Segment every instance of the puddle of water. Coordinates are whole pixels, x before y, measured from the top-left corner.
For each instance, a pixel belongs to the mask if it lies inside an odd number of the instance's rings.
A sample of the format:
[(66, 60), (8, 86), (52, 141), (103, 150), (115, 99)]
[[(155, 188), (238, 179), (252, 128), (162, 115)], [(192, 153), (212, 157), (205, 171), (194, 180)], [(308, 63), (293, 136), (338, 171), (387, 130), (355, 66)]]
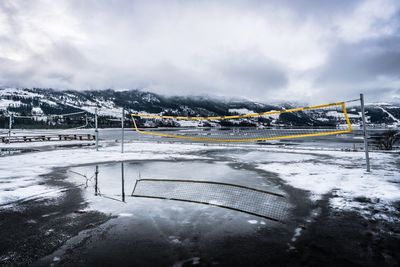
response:
[[(72, 238), (61, 248), (45, 259), (47, 266), (60, 258), (69, 263), (68, 259), (84, 258), (96, 263), (91, 265), (118, 265), (117, 259), (124, 259), (123, 265), (129, 262), (136, 266), (180, 266), (199, 265), (202, 261), (211, 262), (213, 257), (222, 259), (229, 255), (243, 254), (253, 258), (268, 253), (275, 255), (275, 251), (270, 250), (271, 244), (286, 243), (292, 235), (292, 229), (287, 225), (235, 210), (210, 205), (163, 199), (155, 199), (130, 196), (137, 179), (188, 180), (199, 180), (206, 184), (215, 182), (239, 185), (266, 191), (276, 191), (284, 194), (269, 178), (267, 172), (261, 173), (254, 169), (233, 168), (240, 165), (229, 162), (188, 161), (184, 162), (166, 161), (143, 161), (83, 166), (71, 168), (68, 174), (68, 180), (78, 185), (83, 184), (83, 196), (88, 206), (85, 210), (78, 211), (95, 210), (116, 216), (94, 229), (89, 229)], [(113, 258), (106, 258), (111, 250)], [(250, 199), (251, 206), (257, 200)], [(241, 203), (242, 197), (236, 203)], [(146, 264), (150, 259), (151, 265)], [(213, 194), (219, 190), (212, 190)], [(228, 195), (235, 192), (229, 191)], [(111, 264), (106, 263), (111, 259)]]
[(245, 186), (277, 193), (284, 193), (266, 177), (260, 180), (260, 174), (255, 171), (240, 169), (235, 169), (232, 165), (203, 162), (145, 161), (147, 162), (115, 163), (75, 167), (70, 169), (68, 179), (76, 184), (83, 184), (84, 190), (84, 196), (89, 204), (88, 209), (96, 210), (117, 216), (121, 219), (142, 216), (153, 216), (174, 221), (177, 213), (186, 218), (178, 223), (193, 223), (194, 217), (205, 216), (213, 221), (234, 216), (242, 217), (242, 224), (248, 224), (249, 217), (255, 217), (248, 214), (207, 205), (168, 200), (137, 198), (131, 196), (137, 179), (171, 179), (219, 182)]

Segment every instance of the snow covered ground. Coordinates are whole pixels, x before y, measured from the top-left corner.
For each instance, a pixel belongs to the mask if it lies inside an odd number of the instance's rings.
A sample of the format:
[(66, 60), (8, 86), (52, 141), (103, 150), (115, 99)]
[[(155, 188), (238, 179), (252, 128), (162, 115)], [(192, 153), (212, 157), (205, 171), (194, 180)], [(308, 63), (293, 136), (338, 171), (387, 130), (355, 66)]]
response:
[[(59, 149), (2, 157), (0, 161), (0, 206), (9, 205), (19, 200), (33, 197), (47, 193), (53, 197), (63, 193), (59, 188), (50, 188), (42, 183), (41, 175), (49, 173), (54, 168), (94, 163), (133, 160), (198, 159), (210, 159), (210, 155), (199, 152), (217, 151), (237, 162), (254, 163), (257, 169), (276, 173), (286, 183), (294, 187), (308, 191), (312, 200), (316, 201), (326, 194), (331, 194), (330, 203), (332, 208), (342, 210), (355, 210), (367, 216), (371, 215), (370, 206), (379, 207), (391, 211), (395, 211), (391, 204), (400, 200), (400, 178), (398, 153), (371, 153), (372, 173), (366, 173), (364, 167), (364, 153), (329, 150), (318, 150), (255, 146), (249, 145), (228, 146), (193, 144), (170, 143), (131, 142), (125, 145), (125, 153), (121, 155), (119, 146), (108, 143), (101, 147), (97, 153), (93, 147)], [(384, 214), (375, 212), (374, 216), (380, 216), (384, 219), (391, 220)], [(40, 145), (55, 145), (55, 142), (44, 142)]]
[[(55, 167), (62, 167), (83, 164), (117, 161), (131, 160), (166, 159), (181, 159), (202, 158), (197, 156), (184, 154), (190, 152), (194, 152), (205, 148), (204, 146), (198, 145), (166, 144), (133, 143), (125, 145), (126, 153), (120, 154), (120, 146), (108, 146), (100, 149), (102, 151), (95, 151), (94, 147), (82, 148), (61, 149), (24, 154), (12, 156), (2, 157), (0, 163), (0, 205), (14, 202), (19, 200), (36, 196), (50, 192), (54, 194), (56, 188), (50, 188), (42, 183), (41, 175), (48, 173)], [(46, 145), (65, 144), (65, 142), (42, 142), (39, 144)], [(21, 148), (21, 143), (16, 146)]]
[[(365, 171), (365, 160), (363, 152), (325, 151), (312, 151), (313, 154), (320, 156), (328, 156), (318, 159), (308, 160), (302, 156), (310, 152), (305, 150), (295, 151), (291, 152), (292, 158), (288, 162), (286, 153), (282, 153), (274, 162), (258, 164), (258, 168), (278, 173), (280, 177), (290, 185), (310, 192), (311, 199), (316, 200), (320, 199), (323, 195), (331, 193), (334, 195), (330, 200), (330, 206), (335, 209), (342, 210), (356, 210), (366, 216), (371, 216), (371, 206), (387, 209), (394, 212), (396, 211), (391, 204), (400, 200), (400, 180), (399, 161), (398, 154), (382, 153), (371, 153), (372, 171), (369, 173)], [(375, 217), (387, 217), (383, 214), (375, 214)], [(297, 159), (293, 159), (293, 155), (298, 155)]]

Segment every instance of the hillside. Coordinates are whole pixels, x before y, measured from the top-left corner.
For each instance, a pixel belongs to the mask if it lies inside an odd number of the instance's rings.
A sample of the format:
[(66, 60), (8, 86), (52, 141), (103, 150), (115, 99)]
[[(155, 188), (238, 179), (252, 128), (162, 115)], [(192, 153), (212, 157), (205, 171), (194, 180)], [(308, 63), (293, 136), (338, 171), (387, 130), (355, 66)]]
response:
[[(29, 89), (5, 88), (0, 90), (0, 127), (6, 128), (8, 124), (8, 115), (13, 114), (17, 116), (36, 116), (35, 120), (16, 121), (24, 127), (45, 125), (51, 123), (46, 116), (83, 111), (93, 114), (97, 108), (99, 113), (101, 126), (113, 126), (113, 122), (107, 119), (120, 117), (122, 106), (130, 113), (140, 112), (170, 115), (199, 116), (231, 115), (284, 109), (296, 107), (291, 104), (274, 105), (243, 100), (228, 101), (209, 97), (188, 97), (178, 96), (170, 97), (139, 90), (126, 90), (122, 91), (108, 90), (76, 91), (69, 90), (65, 91), (50, 89)], [(384, 104), (367, 104), (367, 118), (370, 124), (376, 126), (385, 126), (400, 125), (400, 105)], [(280, 115), (279, 124), (300, 125), (313, 125), (322, 126), (330, 123), (338, 115), (320, 112), (311, 116), (303, 113)], [(360, 110), (358, 106), (347, 108), (353, 124), (360, 124)], [(81, 123), (72, 121), (68, 124)]]

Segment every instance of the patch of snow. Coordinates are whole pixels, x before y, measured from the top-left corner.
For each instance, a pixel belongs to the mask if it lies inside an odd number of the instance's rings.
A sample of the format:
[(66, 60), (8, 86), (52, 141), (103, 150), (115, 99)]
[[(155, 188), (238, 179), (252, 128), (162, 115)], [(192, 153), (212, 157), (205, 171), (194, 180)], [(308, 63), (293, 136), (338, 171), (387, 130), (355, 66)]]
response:
[(298, 227), (295, 229), (295, 230), (294, 234), (291, 240), (293, 242), (295, 242), (297, 239), (301, 234), (302, 228)]
[(22, 102), (18, 100), (18, 101), (4, 99), (0, 99), (0, 110), (5, 110), (9, 107), (19, 107), (22, 103)]
[(236, 113), (242, 115), (242, 114), (246, 114), (255, 113), (254, 111), (246, 109), (247, 108), (242, 108), (238, 109), (229, 109), (228, 111), (231, 113)]
[[(355, 197), (365, 197), (378, 199), (385, 203), (390, 203), (400, 200), (400, 173), (395, 166), (395, 155), (380, 153), (371, 153), (371, 161), (375, 167), (371, 173), (364, 172), (364, 162), (363, 153), (359, 152), (323, 151), (313, 151), (313, 154), (329, 155), (331, 158), (313, 162), (306, 162), (296, 161), (283, 163), (275, 162), (258, 164), (258, 168), (264, 170), (277, 173), (287, 184), (310, 192), (311, 199), (318, 200), (324, 195), (334, 191), (338, 198), (331, 201), (330, 204), (333, 208), (342, 209), (353, 209), (352, 202)], [(301, 151), (297, 155), (301, 160)]]
[[(344, 118), (344, 114), (343, 112), (333, 111), (328, 111), (327, 113), (326, 111), (326, 116), (330, 117), (339, 118), (343, 118), (344, 120), (345, 116)], [(348, 112), (348, 117), (351, 118), (360, 118), (360, 115), (349, 113)]]
[[(23, 89), (17, 88), (3, 88), (5, 89), (0, 89), (0, 98), (3, 98), (12, 96), (16, 96), (24, 98), (34, 98), (39, 99), (40, 102), (46, 103), (50, 105), (55, 106), (57, 105), (57, 103), (48, 99), (44, 98), (46, 97), (42, 95), (37, 93), (28, 91)], [(0, 99), (0, 103), (5, 100), (7, 99)]]
[(199, 125), (199, 121), (182, 120), (181, 120), (178, 121), (178, 122), (181, 127), (198, 127)]
[(42, 115), (44, 114), (43, 110), (39, 107), (33, 107), (32, 110), (32, 115)]
[(45, 103), (51, 106), (57, 106), (57, 103), (53, 101), (46, 99), (42, 98), (41, 97), (40, 102)]
[(160, 102), (159, 99), (154, 96), (154, 95), (148, 93), (142, 96), (142, 100), (144, 100), (144, 101), (152, 103), (156, 103)]
[(400, 120), (398, 119), (385, 109), (383, 107), (377, 106), (376, 107), (380, 109), (390, 117), (394, 122), (399, 123), (400, 123)]
[(177, 262), (173, 264), (173, 267), (177, 267), (192, 266), (196, 266), (200, 264), (200, 258), (198, 257), (193, 257), (191, 258)]
[(119, 213), (118, 216), (121, 217), (131, 217), (134, 215), (131, 213)]
[(234, 160), (238, 162), (259, 163), (267, 162), (270, 163), (274, 162), (281, 163), (293, 162), (297, 162), (301, 163), (301, 162), (313, 160), (317, 159), (317, 156), (312, 155), (303, 153), (290, 153), (283, 151), (276, 151), (270, 150), (266, 151), (264, 150), (256, 149), (253, 151), (245, 151), (241, 153), (226, 153), (225, 155), (229, 156)]

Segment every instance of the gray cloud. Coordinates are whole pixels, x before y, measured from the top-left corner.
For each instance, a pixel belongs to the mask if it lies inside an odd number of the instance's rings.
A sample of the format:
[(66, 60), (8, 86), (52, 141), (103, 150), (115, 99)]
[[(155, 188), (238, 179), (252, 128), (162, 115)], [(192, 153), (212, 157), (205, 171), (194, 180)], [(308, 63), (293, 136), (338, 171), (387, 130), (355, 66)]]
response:
[(329, 62), (322, 68), (321, 75), (319, 81), (323, 82), (332, 83), (361, 82), (370, 79), (375, 79), (381, 76), (386, 76), (398, 79), (400, 74), (400, 37), (393, 37), (395, 38), (385, 39), (383, 43), (382, 40), (378, 40), (363, 42), (352, 44), (344, 44), (337, 47), (331, 54)]
[(210, 94), (249, 98), (260, 101), (293, 100), (313, 102), (353, 97), (363, 90), (375, 98), (388, 101), (399, 99), (400, 78), (399, 20), (399, 2), (394, 0), (368, 1), (273, 0), (267, 1), (256, 0), (210, 1), (150, 1), (62, 0), (58, 1), (44, 0), (23, 1), (19, 0), (5, 0), (0, 2), (0, 86), (48, 87), (82, 89), (123, 88), (142, 88), (165, 94)]
[(400, 36), (394, 36), (381, 39), (376, 39), (347, 44), (338, 45), (330, 55), (330, 59), (323, 67), (319, 69), (319, 76), (316, 83), (327, 88), (340, 92), (347, 96), (353, 94), (356, 90), (368, 92), (372, 99), (377, 100), (398, 100), (398, 94), (400, 86)]
[[(246, 94), (249, 96), (263, 96), (267, 94), (271, 94), (272, 91), (277, 90), (284, 89), (288, 82), (288, 78), (286, 73), (286, 69), (278, 63), (270, 59), (265, 58), (261, 55), (252, 51), (248, 51), (240, 53), (233, 54), (228, 58), (227, 58), (222, 61), (217, 63), (217, 69), (219, 70), (221, 79), (225, 81), (229, 81), (224, 89), (232, 94)], [(235, 86), (229, 91), (229, 88), (233, 83)]]

